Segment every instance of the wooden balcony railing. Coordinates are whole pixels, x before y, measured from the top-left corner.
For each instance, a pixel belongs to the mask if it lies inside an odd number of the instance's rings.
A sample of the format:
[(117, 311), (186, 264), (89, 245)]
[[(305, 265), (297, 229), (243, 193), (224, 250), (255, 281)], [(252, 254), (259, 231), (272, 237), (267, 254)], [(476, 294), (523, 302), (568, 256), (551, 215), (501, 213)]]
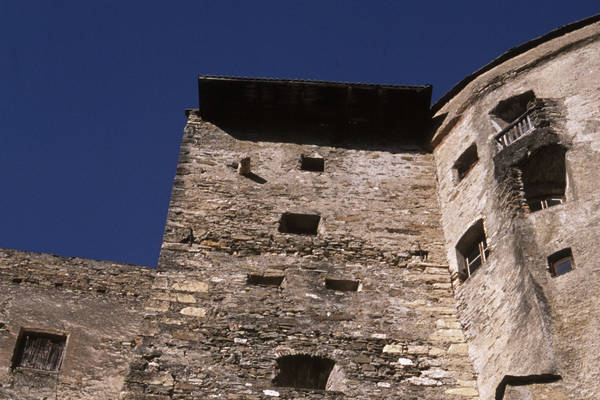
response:
[(534, 131), (536, 127), (532, 121), (531, 114), (535, 108), (531, 108), (523, 114), (501, 131), (494, 137), (499, 150), (502, 150), (522, 137)]

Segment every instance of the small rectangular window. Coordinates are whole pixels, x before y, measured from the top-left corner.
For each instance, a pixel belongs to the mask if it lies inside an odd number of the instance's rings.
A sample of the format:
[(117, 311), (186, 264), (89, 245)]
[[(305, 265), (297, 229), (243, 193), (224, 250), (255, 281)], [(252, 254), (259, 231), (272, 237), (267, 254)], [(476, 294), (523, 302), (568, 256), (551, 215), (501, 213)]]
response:
[(327, 289), (339, 291), (357, 291), (359, 287), (359, 281), (357, 280), (336, 279), (332, 278), (326, 278), (325, 283)]
[(277, 359), (277, 365), (279, 372), (273, 381), (276, 386), (298, 388), (304, 388), (322, 390), (326, 390), (329, 378), (335, 364), (335, 362), (329, 358), (316, 356), (305, 354), (297, 354), (295, 355), (286, 355)]
[(453, 167), (455, 174), (456, 181), (459, 182), (463, 179), (476, 164), (478, 160), (478, 156), (477, 149), (475, 143), (465, 150), (455, 163)]
[(303, 155), (301, 155), (300, 165), (300, 169), (302, 170), (316, 172), (324, 172), (324, 158), (315, 156), (311, 157)]
[(58, 371), (61, 364), (66, 343), (66, 337), (65, 335), (29, 330), (22, 330), (19, 335), (13, 357), (13, 368), (20, 367), (29, 368), (46, 371)]
[(571, 271), (574, 267), (574, 262), (571, 249), (567, 248), (557, 252), (548, 257), (548, 264), (550, 272), (553, 277), (559, 276)]
[(320, 215), (310, 214), (283, 213), (281, 217), (278, 231), (284, 233), (288, 233), (310, 235), (316, 235), (318, 226), (320, 219)]
[(247, 284), (254, 285), (276, 286), (280, 286), (284, 279), (284, 275), (274, 275), (252, 274), (247, 274)]

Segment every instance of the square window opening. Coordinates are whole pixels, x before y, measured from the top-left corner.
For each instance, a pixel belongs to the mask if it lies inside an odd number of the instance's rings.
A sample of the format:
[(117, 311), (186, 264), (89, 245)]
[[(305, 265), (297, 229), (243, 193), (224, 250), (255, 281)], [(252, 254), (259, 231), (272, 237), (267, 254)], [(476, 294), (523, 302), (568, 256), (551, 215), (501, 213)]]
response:
[(28, 368), (45, 371), (58, 371), (61, 365), (66, 344), (66, 335), (52, 333), (32, 330), (24, 330), (22, 329), (18, 337), (12, 361), (12, 368)]
[(324, 162), (324, 158), (320, 157), (312, 157), (301, 155), (300, 165), (300, 169), (306, 171), (319, 172), (323, 172), (325, 163)]
[(464, 151), (454, 164), (453, 168), (457, 182), (459, 182), (466, 177), (466, 176), (475, 165), (478, 161), (478, 157), (477, 148), (475, 144), (473, 144)]
[(280, 233), (287, 233), (309, 235), (317, 235), (317, 231), (320, 220), (320, 215), (312, 214), (283, 213), (281, 217), (278, 230)]
[(289, 355), (283, 356), (277, 359), (277, 365), (279, 372), (274, 381), (275, 386), (326, 390), (329, 377), (336, 362), (328, 358), (303, 354), (296, 355)]
[(574, 267), (575, 263), (573, 258), (571, 248), (566, 248), (555, 253), (551, 255), (547, 258), (549, 270), (552, 277), (556, 277), (564, 274), (571, 271)]

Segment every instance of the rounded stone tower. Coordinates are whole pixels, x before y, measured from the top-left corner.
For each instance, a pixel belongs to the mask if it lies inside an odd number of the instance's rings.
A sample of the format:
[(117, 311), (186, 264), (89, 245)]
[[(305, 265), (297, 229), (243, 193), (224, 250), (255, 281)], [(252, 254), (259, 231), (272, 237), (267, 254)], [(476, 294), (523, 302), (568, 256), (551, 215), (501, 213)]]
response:
[(465, 330), (478, 379), (480, 394), (483, 399), (560, 398), (599, 399), (598, 366), (600, 362), (600, 305), (596, 299), (600, 289), (600, 271), (598, 267), (600, 234), (600, 199), (597, 186), (600, 180), (600, 17), (596, 16), (561, 28), (509, 51), (461, 82), (433, 107), (434, 130), (432, 139), (446, 247), (461, 322)]

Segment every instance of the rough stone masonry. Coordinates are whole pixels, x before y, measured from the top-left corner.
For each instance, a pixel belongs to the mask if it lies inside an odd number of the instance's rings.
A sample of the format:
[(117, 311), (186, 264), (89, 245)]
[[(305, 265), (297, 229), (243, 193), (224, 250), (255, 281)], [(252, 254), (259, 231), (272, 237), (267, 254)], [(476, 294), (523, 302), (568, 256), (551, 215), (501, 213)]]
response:
[(188, 110), (158, 269), (11, 250), (0, 250), (0, 399), (111, 399), (134, 400), (233, 399), (599, 399), (598, 369), (600, 353), (597, 263), (600, 219), (596, 184), (600, 162), (599, 15), (555, 30), (512, 50), (466, 78), (430, 109), (431, 87), (218, 77), (199, 78), (200, 108)]
[[(230, 89), (227, 99), (263, 95), (264, 108), (280, 106), (268, 113), (287, 113), (288, 117), (274, 124), (272, 116), (254, 115), (219, 117), (206, 111), (189, 110), (154, 291), (145, 309), (156, 331), (144, 339), (127, 381), (125, 398), (187, 399), (200, 398), (258, 399), (263, 398), (476, 398), (475, 379), (461, 328), (458, 324), (448, 269), (444, 257), (435, 186), (432, 156), (408, 133), (396, 130), (399, 145), (380, 144), (390, 132), (374, 124), (367, 112), (354, 128), (351, 115), (341, 122), (335, 113), (321, 115), (314, 103), (329, 95), (336, 107), (381, 96), (380, 102), (392, 102), (395, 98), (427, 96), (429, 88), (386, 88), (386, 95), (377, 87), (340, 84), (244, 80), (206, 77), (199, 83), (204, 86), (215, 85), (219, 94)], [(290, 90), (297, 93), (286, 107), (269, 103), (268, 99), (289, 95)], [(250, 105), (226, 105), (231, 114), (244, 112)], [(320, 387), (301, 374), (325, 375)], [(250, 159), (252, 166), (241, 175), (235, 164)], [(204, 110), (211, 110), (213, 98), (204, 89)], [(308, 158), (322, 168), (302, 168)], [(339, 137), (342, 123), (350, 135)], [(410, 127), (422, 122), (408, 120)], [(373, 116), (384, 111), (374, 108)]]

